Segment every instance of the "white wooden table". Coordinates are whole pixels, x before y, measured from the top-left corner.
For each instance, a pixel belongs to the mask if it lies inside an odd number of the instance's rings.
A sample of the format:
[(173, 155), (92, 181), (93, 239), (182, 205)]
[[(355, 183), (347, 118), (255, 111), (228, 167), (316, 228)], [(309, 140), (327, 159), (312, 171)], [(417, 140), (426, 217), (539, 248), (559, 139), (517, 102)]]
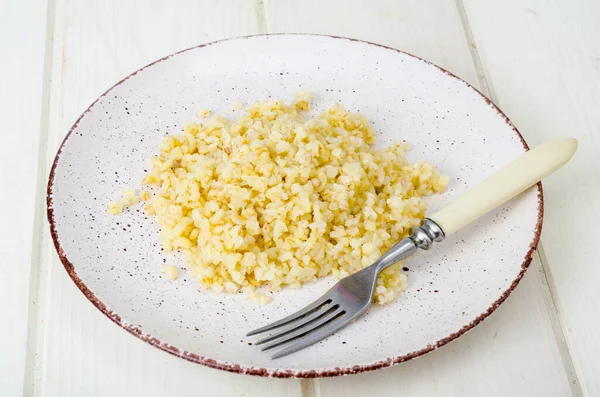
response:
[[(600, 207), (600, 85), (600, 3), (596, 0), (420, 0), (0, 0), (0, 118), (3, 146), (0, 179), (0, 396), (300, 396), (347, 397), (358, 396), (600, 396), (600, 241)], [(269, 32), (312, 32), (354, 37), (396, 47), (443, 66), (482, 90), (508, 114), (531, 145), (560, 136), (577, 136), (581, 149), (567, 168), (545, 182), (546, 214), (542, 243), (530, 269), (512, 296), (489, 318), (471, 332), (438, 351), (396, 367), (355, 376), (315, 380), (277, 380), (235, 375), (199, 366), (158, 351), (114, 326), (84, 298), (67, 276), (52, 247), (45, 218), (45, 185), (51, 159), (72, 122), (96, 97), (122, 77), (153, 60), (180, 49), (221, 38)]]

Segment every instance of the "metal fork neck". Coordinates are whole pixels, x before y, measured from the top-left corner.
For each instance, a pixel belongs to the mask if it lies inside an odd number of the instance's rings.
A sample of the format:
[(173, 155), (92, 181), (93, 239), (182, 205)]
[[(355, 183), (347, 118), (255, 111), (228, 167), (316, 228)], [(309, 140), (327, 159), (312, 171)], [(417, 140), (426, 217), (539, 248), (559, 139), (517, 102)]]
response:
[(375, 262), (373, 266), (376, 266), (378, 272), (410, 256), (420, 248), (426, 250), (430, 249), (434, 242), (440, 242), (444, 240), (445, 236), (441, 228), (433, 221), (426, 218), (423, 222), (420, 227), (412, 227), (410, 237), (404, 239), (397, 243)]
[(411, 234), (410, 238), (415, 244), (419, 248), (426, 250), (430, 249), (433, 245), (434, 242), (440, 242), (445, 239), (445, 235), (443, 231), (438, 224), (431, 220), (425, 217), (420, 227), (415, 227), (411, 228)]

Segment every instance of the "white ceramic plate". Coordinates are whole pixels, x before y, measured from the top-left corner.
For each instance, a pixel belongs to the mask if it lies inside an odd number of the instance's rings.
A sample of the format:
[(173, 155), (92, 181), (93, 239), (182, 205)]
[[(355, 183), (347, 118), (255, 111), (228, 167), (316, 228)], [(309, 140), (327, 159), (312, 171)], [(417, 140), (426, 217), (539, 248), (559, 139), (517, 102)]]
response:
[(429, 200), (431, 212), (527, 150), (525, 142), (508, 120), (489, 100), (460, 79), (427, 62), (397, 50), (355, 40), (313, 35), (269, 35), (232, 39), (192, 48), (156, 61), (119, 82), (94, 102), (75, 123), (56, 156), (48, 186), (48, 214), (54, 243), (67, 272), (89, 300), (119, 326), (160, 349), (201, 364), (235, 372), (282, 377), (329, 376), (359, 372), (389, 366), (429, 352), (463, 334), (489, 315), (513, 290), (529, 264), (540, 234), (543, 205), (539, 185), (435, 247), (407, 261), (409, 288), (390, 305), (374, 307), (356, 322), (316, 345), (275, 362), (251, 344), (245, 333), (306, 305), (334, 283), (329, 278), (298, 290), (285, 290), (274, 295), (272, 303), (262, 307), (248, 301), (245, 294), (221, 295), (205, 291), (185, 274), (173, 283), (158, 274), (165, 258), (169, 263), (184, 264), (182, 256), (162, 254), (157, 224), (134, 207), (118, 217), (107, 214), (107, 201), (120, 197), (124, 187), (139, 186), (148, 156), (154, 155), (164, 135), (177, 133), (200, 107), (233, 117), (233, 103), (276, 98), (291, 100), (298, 89), (314, 92), (316, 111), (342, 101), (352, 111), (364, 112), (377, 130), (379, 146), (402, 138), (415, 147), (409, 159), (427, 159), (452, 178), (447, 193)]

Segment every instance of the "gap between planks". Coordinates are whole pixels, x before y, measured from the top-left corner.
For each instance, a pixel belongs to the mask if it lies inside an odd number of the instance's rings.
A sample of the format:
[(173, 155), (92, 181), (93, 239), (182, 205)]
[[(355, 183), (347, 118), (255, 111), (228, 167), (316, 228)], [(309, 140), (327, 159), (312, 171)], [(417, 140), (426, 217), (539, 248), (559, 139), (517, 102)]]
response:
[(46, 8), (46, 19), (43, 78), (42, 88), (39, 139), (37, 158), (37, 174), (35, 194), (35, 210), (31, 249), (29, 289), (28, 321), (23, 389), (23, 396), (33, 396), (35, 387), (35, 379), (34, 375), (39, 348), (44, 338), (39, 338), (38, 327), (41, 323), (40, 313), (42, 304), (41, 300), (40, 287), (42, 283), (41, 279), (45, 273), (40, 271), (42, 262), (46, 204), (45, 200), (48, 151), (48, 138), (50, 111), (51, 78), (52, 74), (55, 18), (55, 0), (48, 0)]
[(557, 294), (555, 285), (552, 277), (546, 276), (551, 273), (547, 265), (548, 261), (541, 243), (540, 242), (535, 254), (539, 261), (540, 265), (539, 272), (539, 276), (542, 292), (546, 301), (549, 317), (561, 358), (567, 374), (572, 394), (575, 397), (582, 397), (583, 393), (570, 353), (564, 332), (565, 328), (561, 322), (558, 310), (559, 306), (556, 301)]
[[(575, 397), (583, 396), (583, 394), (568, 347), (558, 312), (558, 308), (556, 301), (557, 294), (553, 278), (548, 266), (548, 261), (545, 255), (542, 242), (540, 240), (535, 255), (539, 261), (540, 266), (537, 270), (549, 317), (555, 338), (569, 382), (572, 394)], [(474, 65), (480, 85), (480, 91), (495, 103), (499, 103), (492, 84), (488, 81), (479, 53), (468, 19), (466, 11), (464, 7), (463, 0), (455, 0), (457, 10), (472, 57)], [(536, 270), (534, 265), (529, 271)]]
[(300, 379), (301, 393), (301, 397), (321, 397), (319, 381), (318, 379)]
[(269, 30), (267, 22), (266, 9), (264, 2), (264, 0), (254, 0), (256, 1), (255, 6), (255, 10), (258, 22), (258, 27), (260, 35), (261, 34), (269, 33)]

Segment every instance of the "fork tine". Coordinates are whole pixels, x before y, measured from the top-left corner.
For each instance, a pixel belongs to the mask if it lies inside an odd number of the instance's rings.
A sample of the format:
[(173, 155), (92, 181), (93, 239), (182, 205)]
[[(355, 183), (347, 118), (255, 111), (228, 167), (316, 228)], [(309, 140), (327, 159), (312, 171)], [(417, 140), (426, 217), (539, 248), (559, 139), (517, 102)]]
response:
[(345, 314), (345, 311), (341, 310), (336, 305), (335, 309), (331, 310), (319, 319), (310, 324), (299, 328), (294, 331), (274, 336), (272, 341), (264, 345), (261, 350), (265, 351), (292, 341), (305, 335), (308, 335), (318, 330), (322, 327), (325, 326), (337, 318), (341, 315)]
[(347, 324), (353, 317), (353, 316), (344, 315), (339, 317), (334, 317), (330, 322), (318, 329), (296, 339), (285, 347), (275, 353), (271, 358), (273, 359), (277, 359), (302, 349), (318, 342), (334, 333)]
[(292, 314), (281, 319), (277, 321), (252, 331), (246, 334), (246, 336), (250, 336), (265, 332), (282, 326), (292, 322), (305, 316), (320, 308), (322, 306), (331, 302), (331, 299), (325, 296), (321, 297), (312, 303)]
[(338, 305), (328, 305), (323, 308), (314, 311), (310, 314), (302, 317), (295, 321), (290, 323), (289, 326), (281, 326), (285, 328), (278, 330), (278, 333), (269, 336), (254, 343), (254, 345), (258, 345), (263, 344), (272, 340), (277, 339), (298, 329), (303, 328), (308, 325), (318, 320), (322, 317), (333, 311), (337, 310)]

